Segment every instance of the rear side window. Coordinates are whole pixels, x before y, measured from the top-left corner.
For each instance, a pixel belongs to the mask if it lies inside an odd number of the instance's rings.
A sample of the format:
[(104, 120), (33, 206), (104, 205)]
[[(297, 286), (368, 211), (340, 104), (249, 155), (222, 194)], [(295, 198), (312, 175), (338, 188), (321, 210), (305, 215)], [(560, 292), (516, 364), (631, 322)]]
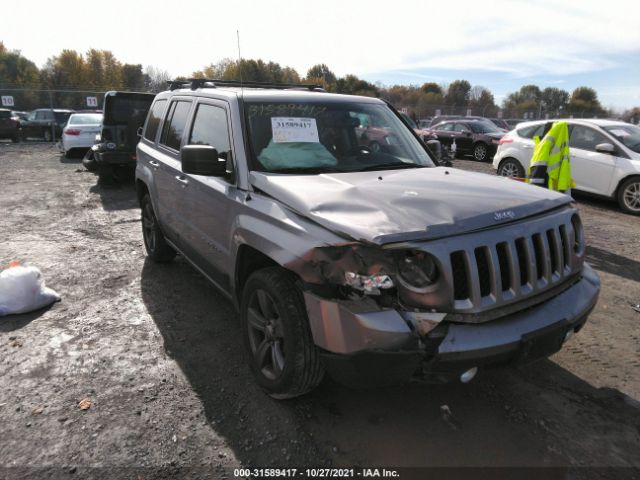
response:
[(188, 144), (209, 145), (216, 148), (221, 158), (229, 158), (228, 153), (231, 150), (226, 112), (223, 108), (206, 104), (200, 104), (196, 112), (191, 133)]
[(161, 116), (165, 106), (167, 100), (158, 100), (153, 106), (150, 111), (144, 135), (144, 138), (151, 141), (155, 141), (156, 136), (161, 120)]
[(443, 123), (434, 127), (435, 130), (444, 131), (451, 131), (453, 128), (454, 124), (452, 123)]
[(544, 130), (545, 124), (542, 124), (529, 126), (522, 128), (518, 129), (517, 132), (520, 137), (526, 138), (533, 139), (534, 136), (538, 136), (542, 138)]
[(170, 104), (169, 111), (165, 120), (161, 136), (160, 143), (174, 150), (179, 150), (182, 138), (186, 125), (189, 112), (191, 105), (191, 101), (175, 101)]

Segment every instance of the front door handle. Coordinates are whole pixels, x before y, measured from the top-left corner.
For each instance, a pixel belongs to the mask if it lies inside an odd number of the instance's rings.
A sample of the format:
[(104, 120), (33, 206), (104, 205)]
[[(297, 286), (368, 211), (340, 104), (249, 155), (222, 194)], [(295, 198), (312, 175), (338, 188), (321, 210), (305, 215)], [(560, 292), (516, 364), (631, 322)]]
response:
[(176, 180), (185, 186), (187, 186), (189, 182), (186, 176), (182, 175), (179, 175), (175, 176)]
[(149, 164), (153, 166), (154, 167), (158, 167), (159, 165), (159, 163), (153, 160), (149, 160)]

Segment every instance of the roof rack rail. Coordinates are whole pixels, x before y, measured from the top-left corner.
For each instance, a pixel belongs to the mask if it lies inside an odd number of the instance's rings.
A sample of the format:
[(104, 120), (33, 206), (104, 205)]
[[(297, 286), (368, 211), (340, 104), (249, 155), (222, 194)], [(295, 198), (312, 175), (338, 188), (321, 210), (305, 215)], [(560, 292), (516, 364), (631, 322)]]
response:
[(173, 80), (167, 81), (170, 90), (188, 87), (194, 90), (199, 88), (234, 87), (255, 88), (288, 89), (303, 89), (311, 91), (325, 91), (320, 85), (314, 84), (277, 83), (273, 82), (263, 82), (227, 80), (199, 78), (192, 78), (185, 80)]

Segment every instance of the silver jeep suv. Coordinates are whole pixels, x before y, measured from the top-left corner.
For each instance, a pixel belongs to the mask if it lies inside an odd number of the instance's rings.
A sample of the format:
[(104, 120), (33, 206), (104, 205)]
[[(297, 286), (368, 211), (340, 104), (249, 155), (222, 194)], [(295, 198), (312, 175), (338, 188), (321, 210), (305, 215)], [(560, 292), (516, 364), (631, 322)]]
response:
[[(241, 313), (243, 335), (255, 380), (275, 399), (301, 395), (317, 386), (326, 372), (340, 382), (355, 385), (399, 383), (413, 378), (470, 381), (482, 367), (526, 362), (551, 355), (584, 324), (599, 295), (599, 278), (584, 261), (584, 236), (578, 213), (571, 197), (501, 178), (436, 166), (427, 148), (392, 107), (378, 99), (325, 93), (315, 86), (225, 82), (210, 79), (171, 83), (171, 90), (158, 94), (151, 106), (137, 150), (137, 190), (142, 212), (144, 243), (150, 259), (166, 263), (179, 253), (229, 297)], [(366, 125), (376, 125), (376, 149), (373, 144)]]

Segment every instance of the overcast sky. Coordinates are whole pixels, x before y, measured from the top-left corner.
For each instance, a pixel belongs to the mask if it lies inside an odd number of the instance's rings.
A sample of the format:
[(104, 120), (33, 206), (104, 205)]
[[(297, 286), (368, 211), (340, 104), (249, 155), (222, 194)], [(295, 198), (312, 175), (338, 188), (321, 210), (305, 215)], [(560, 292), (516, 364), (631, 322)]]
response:
[(499, 102), (509, 93), (528, 83), (562, 88), (571, 92), (576, 86), (587, 85), (596, 89), (603, 105), (623, 108), (640, 105), (640, 4), (639, 0), (527, 1), (373, 1), (325, 0), (321, 2), (285, 1), (176, 1), (118, 0), (66, 3), (31, 0), (11, 3), (11, 8), (4, 11), (0, 37), (7, 48), (19, 50), (40, 67), (51, 57), (65, 48), (85, 52), (90, 48), (111, 50), (120, 61), (158, 67), (174, 75), (187, 75), (225, 57), (237, 58), (236, 30), (240, 31), (242, 57), (274, 61), (295, 68), (302, 76), (313, 64), (326, 63), (338, 76), (352, 73), (373, 82), (380, 81), (386, 84), (421, 84), (427, 81), (446, 83), (461, 78), (490, 88)]

